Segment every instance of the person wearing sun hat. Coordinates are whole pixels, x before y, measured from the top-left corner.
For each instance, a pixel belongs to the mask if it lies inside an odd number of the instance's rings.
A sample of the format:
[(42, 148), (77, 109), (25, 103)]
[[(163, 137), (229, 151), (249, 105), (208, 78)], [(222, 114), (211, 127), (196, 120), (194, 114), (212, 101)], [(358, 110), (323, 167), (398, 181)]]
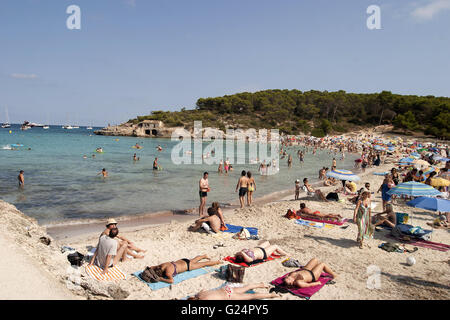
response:
[[(122, 235), (117, 235), (116, 238), (119, 242), (119, 246), (126, 242), (128, 250), (127, 251), (127, 255), (131, 256), (135, 258), (141, 258), (144, 257), (136, 254), (137, 253), (144, 253), (148, 250), (144, 250), (139, 248), (131, 241), (126, 238)], [(104, 230), (100, 236), (105, 235), (109, 235), (111, 229), (116, 228), (117, 228), (117, 224), (118, 224), (116, 220), (112, 218), (111, 218), (107, 220), (106, 225), (106, 229)]]

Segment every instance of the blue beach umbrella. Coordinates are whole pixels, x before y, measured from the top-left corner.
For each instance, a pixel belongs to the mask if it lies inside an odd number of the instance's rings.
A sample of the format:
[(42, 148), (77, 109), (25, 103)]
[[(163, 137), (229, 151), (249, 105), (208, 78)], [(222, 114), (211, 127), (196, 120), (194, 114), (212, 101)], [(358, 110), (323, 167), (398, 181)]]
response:
[(387, 171), (382, 173), (378, 172), (374, 172), (373, 175), (381, 176), (385, 176), (387, 174), (391, 174), (389, 173), (391, 172)]
[(436, 198), (424, 197), (419, 197), (406, 203), (408, 206), (425, 209), (427, 210), (445, 212), (450, 212), (450, 200)]
[(326, 176), (340, 180), (353, 181), (359, 181), (360, 179), (360, 177), (359, 177), (352, 172), (347, 170), (340, 170), (336, 169), (326, 173)]
[(434, 196), (441, 195), (441, 192), (430, 186), (423, 183), (413, 181), (402, 183), (391, 189), (386, 193), (392, 195), (404, 195), (416, 197), (423, 196)]
[(402, 164), (410, 164), (416, 159), (408, 158), (401, 158), (403, 159), (399, 160), (399, 163)]
[(385, 151), (386, 149), (386, 148), (379, 145), (376, 145), (374, 148), (375, 150), (380, 151)]

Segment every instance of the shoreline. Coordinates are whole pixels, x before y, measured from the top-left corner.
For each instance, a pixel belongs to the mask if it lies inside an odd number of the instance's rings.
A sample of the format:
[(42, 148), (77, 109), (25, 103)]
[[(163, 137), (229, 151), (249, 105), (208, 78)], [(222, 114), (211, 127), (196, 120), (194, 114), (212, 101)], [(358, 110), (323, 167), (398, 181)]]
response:
[[(164, 224), (169, 224), (173, 221), (178, 222), (193, 221), (198, 218), (198, 207), (195, 208), (154, 212), (150, 212), (119, 216), (115, 217), (115, 220), (120, 223), (120, 229), (125, 232), (136, 231), (151, 227), (155, 227)], [(107, 218), (88, 219), (77, 219), (51, 222), (40, 225), (46, 229), (49, 235), (58, 241), (67, 241), (98, 233), (98, 230), (104, 227), (104, 223)], [(290, 188), (272, 192), (271, 193), (254, 198), (252, 206), (267, 204), (285, 199), (288, 195), (294, 194), (294, 188)], [(235, 200), (230, 203), (220, 203), (225, 217), (233, 215), (236, 209), (240, 209), (239, 200)], [(324, 187), (323, 182), (315, 178), (309, 178), (313, 187), (322, 189), (329, 188), (336, 188), (336, 186)], [(343, 169), (351, 170), (344, 167)]]

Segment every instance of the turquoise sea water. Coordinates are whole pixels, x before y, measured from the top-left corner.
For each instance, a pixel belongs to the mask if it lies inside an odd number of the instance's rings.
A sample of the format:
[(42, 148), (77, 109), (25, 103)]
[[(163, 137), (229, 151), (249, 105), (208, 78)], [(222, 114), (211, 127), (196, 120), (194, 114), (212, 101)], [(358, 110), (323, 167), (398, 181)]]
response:
[[(269, 176), (262, 176), (257, 173), (258, 164), (234, 164), (235, 170), (227, 175), (218, 175), (217, 170), (218, 165), (174, 165), (171, 160), (171, 149), (180, 142), (167, 139), (150, 139), (130, 137), (118, 137), (98, 136), (84, 127), (67, 131), (58, 126), (51, 126), (48, 131), (37, 127), (23, 132), (17, 124), (10, 129), (0, 129), (0, 199), (16, 205), (18, 209), (42, 223), (87, 218), (100, 218), (199, 207), (198, 182), (204, 171), (210, 171), (209, 179), (211, 191), (208, 195), (208, 205), (213, 201), (224, 203), (238, 200), (238, 195), (234, 192), (241, 170), (253, 171), (257, 186), (254, 196), (259, 197), (277, 191), (294, 188), (294, 180), (308, 177), (313, 181), (317, 178), (319, 169), (323, 166), (331, 167), (332, 156), (325, 151), (318, 151), (315, 157), (308, 153), (302, 165), (296, 155), (297, 148), (288, 149), (293, 157), (293, 168), (287, 169), (287, 158), (280, 160), (280, 173)], [(356, 155), (347, 155), (345, 161), (339, 161), (340, 156), (336, 156), (339, 168), (352, 168)], [(19, 189), (17, 177), (19, 170), (25, 170), (25, 189)], [(160, 171), (152, 171), (152, 164), (156, 156), (164, 169)], [(104, 179), (97, 175), (105, 167), (109, 173), (109, 177)], [(23, 144), (18, 150), (10, 150), (10, 144)], [(144, 149), (136, 150), (131, 147), (138, 142)], [(96, 147), (103, 147), (104, 154), (95, 153)], [(132, 158), (135, 152), (141, 161), (134, 162)], [(155, 150), (159, 144), (163, 147), (162, 153)]]

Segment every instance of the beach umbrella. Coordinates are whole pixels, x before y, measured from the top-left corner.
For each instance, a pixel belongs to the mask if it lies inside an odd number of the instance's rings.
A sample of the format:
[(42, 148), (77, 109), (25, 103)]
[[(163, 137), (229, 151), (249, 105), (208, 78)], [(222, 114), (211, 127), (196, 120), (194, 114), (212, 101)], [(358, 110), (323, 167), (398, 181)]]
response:
[(443, 162), (448, 162), (450, 159), (448, 158), (446, 158), (439, 156), (435, 157), (433, 157), (433, 160)]
[(417, 182), (412, 181), (399, 184), (395, 187), (386, 192), (390, 195), (404, 195), (417, 197), (422, 196), (434, 196), (441, 195), (441, 192), (440, 192), (431, 186)]
[(386, 149), (386, 148), (379, 145), (375, 145), (374, 149), (378, 151), (385, 151)]
[(415, 166), (426, 167), (424, 166), (428, 167), (431, 166), (429, 165), (431, 164), (426, 161), (422, 160), (417, 160), (413, 161), (413, 163)]
[(432, 178), (431, 181), (431, 185), (434, 187), (446, 187), (450, 185), (450, 181), (446, 179), (439, 177), (437, 178)]
[(373, 175), (381, 176), (385, 176), (386, 174), (390, 174), (390, 172), (388, 171), (384, 172), (374, 172)]
[(326, 174), (327, 177), (331, 177), (339, 180), (354, 181), (359, 181), (360, 179), (360, 177), (359, 177), (352, 172), (347, 170), (340, 170), (336, 169), (326, 173)]
[(399, 160), (399, 163), (404, 163), (409, 164), (413, 162), (415, 160), (411, 158), (401, 158), (403, 159)]
[(419, 197), (406, 203), (408, 206), (425, 209), (427, 210), (443, 212), (450, 212), (450, 200), (443, 199), (437, 198), (423, 197)]

